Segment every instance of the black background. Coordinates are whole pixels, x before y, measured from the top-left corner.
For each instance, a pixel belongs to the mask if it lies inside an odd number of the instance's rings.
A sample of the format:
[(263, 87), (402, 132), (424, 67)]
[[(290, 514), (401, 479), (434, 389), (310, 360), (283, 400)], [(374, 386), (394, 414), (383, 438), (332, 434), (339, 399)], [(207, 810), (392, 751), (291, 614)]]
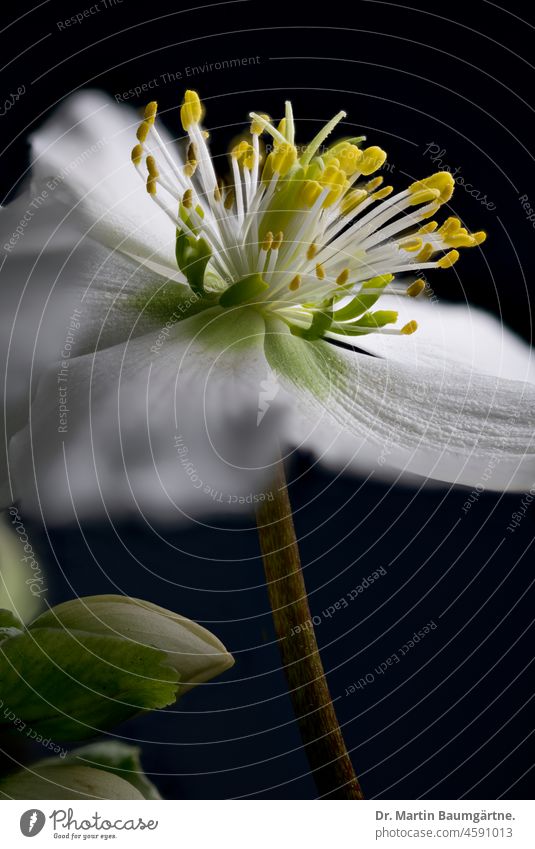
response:
[[(437, 297), (485, 306), (530, 340), (534, 229), (518, 199), (526, 193), (535, 208), (533, 144), (534, 29), (525, 4), (413, 2), (409, 5), (371, 0), (323, 5), (229, 2), (181, 11), (175, 3), (100, 2), (99, 11), (65, 30), (57, 24), (92, 4), (49, 2), (3, 10), (3, 96), (25, 85), (26, 93), (0, 121), (2, 133), (1, 197), (12, 195), (27, 164), (26, 138), (67, 94), (92, 85), (114, 96), (158, 77), (158, 89), (128, 101), (137, 106), (156, 96), (169, 129), (178, 128), (178, 108), (185, 88), (196, 87), (205, 101), (214, 150), (221, 154), (252, 108), (280, 116), (285, 97), (293, 101), (300, 141), (311, 137), (326, 119), (343, 107), (348, 113), (346, 128), (387, 149), (396, 187), (437, 170), (424, 150), (432, 143), (444, 150), (442, 165), (458, 168), (480, 198), (458, 187), (452, 205), (473, 230), (487, 229), (485, 249), (466, 252), (455, 269), (432, 278)], [(317, 633), (338, 713), (367, 797), (391, 798), (531, 798), (533, 772), (532, 644), (533, 512), (512, 535), (506, 528), (522, 497), (484, 493), (464, 512), (469, 491), (395, 488), (325, 472), (301, 454), (288, 469), (312, 612), (318, 616), (380, 565), (388, 573), (333, 618), (323, 617)], [(196, 526), (179, 532), (128, 525), (75, 529), (33, 534), (48, 568), (51, 604), (72, 596), (118, 591), (148, 599), (196, 619), (215, 631), (236, 656), (237, 664), (227, 675), (190, 693), (174, 709), (134, 720), (118, 730), (122, 738), (141, 741), (146, 768), (166, 798), (314, 798), (315, 791), (300, 744), (275, 644), (254, 527), (229, 521), (224, 527)], [(371, 672), (431, 619), (439, 626), (397, 665), (355, 695), (345, 696), (346, 686)], [(188, 74), (186, 68), (242, 57), (260, 57), (254, 65)], [(183, 74), (174, 84), (160, 79), (165, 74)]]

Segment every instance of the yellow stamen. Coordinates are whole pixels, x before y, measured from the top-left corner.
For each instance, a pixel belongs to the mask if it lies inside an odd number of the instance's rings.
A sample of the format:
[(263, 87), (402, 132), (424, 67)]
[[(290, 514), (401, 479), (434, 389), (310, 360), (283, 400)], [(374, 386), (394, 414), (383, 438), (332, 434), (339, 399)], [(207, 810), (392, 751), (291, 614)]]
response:
[(426, 287), (426, 282), (422, 279), (417, 279), (407, 288), (406, 293), (409, 297), (415, 298), (423, 292)]
[(441, 204), (447, 202), (452, 196), (455, 184), (454, 180), (450, 172), (446, 171), (441, 171), (414, 183), (409, 187), (409, 191), (415, 193), (425, 189), (434, 189), (438, 190)]
[(418, 262), (427, 262), (433, 254), (434, 250), (432, 244), (428, 242), (424, 245), (422, 249), (416, 258)]
[(138, 144), (133, 147), (131, 154), (132, 161), (136, 166), (140, 164), (143, 156), (143, 148), (141, 144)]
[(156, 178), (160, 175), (159, 174), (154, 156), (148, 155), (146, 158), (146, 164), (149, 176)]
[(487, 237), (487, 235), (485, 231), (479, 231), (477, 232), (472, 234), (472, 237), (475, 241), (475, 245), (479, 245), (485, 242)]
[(150, 123), (147, 121), (143, 121), (139, 126), (136, 133), (137, 138), (140, 143), (144, 143), (146, 139), (150, 129)]
[(296, 275), (292, 280), (289, 285), (289, 289), (292, 291), (297, 291), (301, 284), (301, 279), (300, 275)]
[(352, 176), (359, 168), (359, 163), (363, 156), (363, 152), (355, 145), (347, 143), (337, 148), (336, 153), (336, 157), (338, 161), (338, 165), (348, 177)]
[(459, 258), (460, 254), (457, 250), (452, 250), (439, 259), (437, 262), (437, 266), (441, 268), (449, 268), (455, 264)]
[(157, 101), (153, 101), (149, 102), (145, 108), (144, 115), (145, 120), (151, 125), (154, 124), (155, 119), (157, 112)]
[(311, 261), (315, 256), (317, 252), (317, 247), (315, 243), (312, 243), (308, 248), (306, 254), (306, 256), (307, 260)]
[(400, 333), (403, 335), (410, 335), (414, 333), (418, 329), (418, 325), (415, 320), (411, 320), (401, 328)]
[(189, 127), (200, 122), (202, 118), (203, 110), (201, 102), (197, 92), (190, 90), (186, 90), (184, 97), (184, 101), (181, 107), (180, 115), (182, 126), (186, 132), (189, 128)]
[(346, 194), (341, 203), (341, 211), (344, 216), (352, 211), (368, 197), (368, 191), (361, 189), (355, 189)]
[[(417, 185), (416, 183), (408, 189), (411, 194), (410, 205), (414, 206), (431, 202), (439, 199), (440, 193), (438, 189), (430, 188), (421, 188), (413, 191), (413, 186)], [(437, 206), (438, 209), (439, 204)]]
[(270, 154), (269, 159), (274, 172), (280, 174), (281, 176), (285, 176), (297, 160), (297, 152), (296, 148), (288, 143), (275, 144), (275, 150)]
[(271, 245), (272, 250), (278, 250), (283, 240), (283, 235), (284, 235), (282, 231), (280, 231), (274, 236), (273, 240), (272, 247)]
[(399, 243), (399, 247), (403, 250), (409, 252), (413, 252), (417, 251), (421, 248), (423, 243), (421, 238), (413, 237), (415, 238), (409, 238)]
[(307, 180), (303, 184), (300, 190), (300, 197), (302, 201), (307, 207), (311, 208), (314, 204), (322, 191), (322, 187), (317, 181)]
[(372, 194), (372, 198), (374, 201), (383, 199), (389, 196), (393, 191), (393, 186), (387, 186)]
[(419, 228), (418, 233), (421, 234), (429, 234), (433, 232), (437, 229), (438, 225), (437, 221), (431, 221)]
[(191, 208), (193, 203), (193, 194), (191, 189), (187, 189), (184, 193), (182, 201), (183, 206), (187, 209), (187, 208)]
[(273, 241), (273, 234), (270, 230), (266, 234), (262, 243), (262, 249), (267, 252), (271, 249)]
[(326, 275), (325, 274), (325, 270), (322, 264), (318, 263), (316, 266), (315, 270), (316, 276), (319, 280), (324, 280)]
[(381, 186), (384, 181), (384, 177), (378, 176), (364, 184), (364, 188), (366, 191), (371, 193)]
[[(253, 119), (251, 126), (251, 134), (257, 135), (261, 135), (264, 130), (264, 126), (257, 119)], [(259, 118), (263, 118), (267, 123), (271, 122), (270, 116), (264, 113), (257, 113)]]
[(336, 279), (336, 284), (340, 286), (345, 284), (348, 281), (349, 277), (349, 269), (345, 268), (340, 273)]
[(420, 211), (419, 215), (420, 219), (424, 220), (427, 218), (433, 217), (440, 207), (440, 202), (435, 202), (437, 203), (430, 204), (429, 208), (426, 209), (425, 207)]
[(372, 146), (363, 151), (358, 165), (358, 169), (363, 175), (367, 176), (371, 174), (383, 165), (387, 157), (387, 153), (377, 146)]

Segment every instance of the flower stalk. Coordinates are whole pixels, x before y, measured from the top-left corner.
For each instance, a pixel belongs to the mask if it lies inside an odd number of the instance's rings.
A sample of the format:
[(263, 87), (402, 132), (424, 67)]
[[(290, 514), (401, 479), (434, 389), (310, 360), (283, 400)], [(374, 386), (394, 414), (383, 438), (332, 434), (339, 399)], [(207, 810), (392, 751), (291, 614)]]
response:
[(273, 482), (273, 500), (262, 502), (257, 511), (257, 525), (273, 619), (283, 665), (296, 718), (305, 750), (320, 798), (360, 800), (364, 797), (345, 745), (330, 694), (313, 627), (294, 526), (283, 464), (278, 461)]

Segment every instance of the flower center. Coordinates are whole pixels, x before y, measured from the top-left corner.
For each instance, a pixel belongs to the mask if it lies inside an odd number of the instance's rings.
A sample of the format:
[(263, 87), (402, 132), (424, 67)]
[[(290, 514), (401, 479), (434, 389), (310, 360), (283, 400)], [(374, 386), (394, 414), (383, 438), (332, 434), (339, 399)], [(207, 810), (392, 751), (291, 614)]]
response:
[(347, 115), (339, 111), (308, 144), (298, 151), (291, 103), (286, 102), (284, 117), (276, 125), (267, 115), (252, 112), (249, 130), (231, 149), (229, 174), (223, 179), (217, 176), (207, 143), (208, 135), (201, 127), (204, 110), (196, 91), (186, 91), (180, 114), (186, 140), (182, 154), (170, 151), (155, 127), (157, 103), (148, 103), (131, 157), (151, 197), (176, 228), (176, 262), (192, 291), (228, 309), (247, 303), (277, 314), (295, 334), (311, 340), (329, 336), (348, 337), (374, 332), (407, 335), (418, 329), (414, 320), (396, 329), (398, 314), (394, 309), (373, 310), (378, 298), (416, 297), (426, 293), (425, 270), (451, 267), (459, 258), (458, 248), (480, 245), (486, 238), (484, 231), (470, 234), (456, 217), (450, 217), (440, 226), (431, 218), (452, 197), (454, 182), (449, 172), (438, 172), (393, 195), (393, 186), (383, 186), (383, 176), (372, 176), (385, 164), (386, 153), (377, 146), (362, 148), (365, 136), (344, 138), (328, 145), (326, 140)]

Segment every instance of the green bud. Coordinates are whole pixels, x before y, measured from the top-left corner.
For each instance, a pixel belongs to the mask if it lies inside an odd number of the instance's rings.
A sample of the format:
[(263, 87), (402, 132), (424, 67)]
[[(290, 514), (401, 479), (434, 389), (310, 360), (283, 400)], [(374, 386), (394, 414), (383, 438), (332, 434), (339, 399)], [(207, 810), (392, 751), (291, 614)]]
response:
[(106, 740), (79, 747), (58, 757), (52, 758), (35, 763), (34, 768), (65, 765), (90, 767), (110, 772), (127, 781), (139, 791), (144, 799), (157, 800), (161, 799), (158, 790), (145, 774), (142, 767), (140, 757), (141, 751), (139, 747), (126, 744), (119, 740)]
[(74, 599), (48, 611), (39, 617), (24, 631), (14, 630), (0, 642), (0, 679), (2, 683), (2, 707), (0, 723), (8, 724), (16, 719), (28, 725), (28, 732), (34, 740), (37, 733), (53, 740), (83, 739), (141, 712), (168, 706), (194, 685), (207, 681), (233, 665), (233, 658), (217, 638), (198, 624), (148, 602), (121, 596), (109, 595)]
[(0, 781), (0, 799), (33, 800), (91, 800), (95, 799), (118, 800), (143, 800), (144, 798), (140, 791), (127, 781), (111, 772), (84, 766), (66, 764), (62, 765), (54, 764), (52, 765), (34, 765), (19, 771)]

